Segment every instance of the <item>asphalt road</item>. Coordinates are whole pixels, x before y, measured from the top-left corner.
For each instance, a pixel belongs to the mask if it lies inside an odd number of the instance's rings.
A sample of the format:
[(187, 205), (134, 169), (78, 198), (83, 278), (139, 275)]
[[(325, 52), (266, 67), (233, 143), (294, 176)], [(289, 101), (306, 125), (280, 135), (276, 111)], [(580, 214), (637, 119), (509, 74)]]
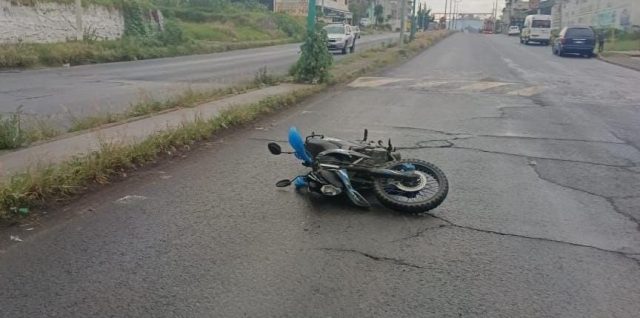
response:
[[(0, 73), (0, 113), (12, 113), (21, 105), (24, 113), (59, 122), (67, 122), (74, 117), (83, 117), (99, 113), (122, 112), (132, 104), (147, 98), (163, 99), (179, 93), (189, 88), (198, 89), (225, 87), (252, 80), (259, 69), (265, 67), (273, 74), (284, 74), (297, 59), (300, 44), (284, 45), (211, 54), (94, 65)], [(356, 41), (356, 51), (379, 45), (383, 42), (397, 40), (398, 35), (394, 34), (363, 36)], [(336, 54), (336, 59), (341, 59), (342, 55)]]
[[(3, 234), (0, 261), (0, 314), (4, 317), (532, 317), (638, 317), (640, 293), (640, 125), (640, 73), (592, 59), (552, 57), (549, 47), (521, 46), (517, 39), (499, 35), (456, 34), (400, 67), (382, 73), (383, 80), (358, 82), (320, 95), (291, 110), (211, 142), (182, 157), (134, 175), (43, 219), (32, 231), (14, 229)], [(404, 156), (429, 160), (447, 172), (451, 185), (449, 198), (429, 216), (409, 217), (375, 205), (369, 212), (352, 208), (340, 200), (309, 199), (290, 189), (275, 189), (273, 182), (305, 170), (294, 158), (268, 155), (266, 141), (285, 139), (288, 126), (346, 138), (358, 139), (366, 126), (373, 138), (391, 137), (397, 146), (405, 147)], [(24, 242), (8, 242), (9, 234), (18, 235)]]

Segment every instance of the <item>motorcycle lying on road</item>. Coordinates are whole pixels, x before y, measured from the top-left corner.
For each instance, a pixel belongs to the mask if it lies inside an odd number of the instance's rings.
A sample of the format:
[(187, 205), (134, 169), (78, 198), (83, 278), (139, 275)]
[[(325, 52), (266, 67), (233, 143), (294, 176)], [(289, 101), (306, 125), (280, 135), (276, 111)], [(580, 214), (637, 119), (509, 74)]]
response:
[(272, 142), (268, 144), (269, 151), (276, 156), (283, 153), (293, 154), (307, 167), (312, 168), (308, 174), (297, 176), (293, 180), (285, 179), (277, 182), (276, 187), (286, 187), (292, 184), (298, 189), (305, 189), (326, 196), (336, 196), (344, 193), (355, 206), (369, 208), (370, 204), (359, 191), (372, 189), (376, 197), (384, 206), (402, 212), (419, 213), (434, 209), (444, 201), (448, 192), (448, 181), (444, 173), (435, 165), (419, 159), (402, 159), (400, 153), (392, 146), (390, 138), (386, 146), (382, 141), (367, 141), (368, 131), (364, 129), (364, 138), (360, 141), (346, 141), (313, 133), (304, 139), (295, 127), (291, 127), (288, 134), (288, 141), (294, 152), (283, 152), (279, 144)]

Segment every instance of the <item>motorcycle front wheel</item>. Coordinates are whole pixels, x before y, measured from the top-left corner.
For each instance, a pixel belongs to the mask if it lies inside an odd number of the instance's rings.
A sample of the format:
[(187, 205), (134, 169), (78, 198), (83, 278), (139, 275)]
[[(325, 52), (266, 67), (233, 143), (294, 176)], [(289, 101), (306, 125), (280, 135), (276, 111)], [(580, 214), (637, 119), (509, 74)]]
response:
[(426, 161), (415, 159), (405, 159), (407, 160), (393, 161), (386, 164), (384, 168), (399, 171), (406, 171), (411, 170), (420, 176), (418, 181), (411, 183), (404, 183), (396, 180), (385, 178), (379, 178), (374, 181), (374, 193), (378, 200), (385, 206), (394, 210), (411, 213), (421, 213), (435, 208), (441, 204), (445, 199), (448, 193), (448, 181), (444, 173), (436, 166)]

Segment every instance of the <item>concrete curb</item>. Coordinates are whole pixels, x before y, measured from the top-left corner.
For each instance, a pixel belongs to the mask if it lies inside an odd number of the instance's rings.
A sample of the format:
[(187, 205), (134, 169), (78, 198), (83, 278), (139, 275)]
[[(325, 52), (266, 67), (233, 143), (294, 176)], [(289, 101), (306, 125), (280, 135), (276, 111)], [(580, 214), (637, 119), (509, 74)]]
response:
[(597, 59), (604, 62), (622, 67), (633, 70), (640, 71), (640, 65), (636, 66), (635, 65), (627, 64), (609, 59), (607, 57), (597, 56)]
[(255, 103), (266, 98), (289, 94), (308, 85), (288, 84), (281, 84), (251, 91), (244, 93), (202, 104), (192, 108), (183, 108), (116, 124), (112, 124), (89, 131), (72, 134), (66, 137), (39, 144), (0, 155), (0, 181), (16, 173), (26, 171), (31, 168), (56, 164), (99, 150), (103, 144), (114, 144), (129, 145), (138, 143), (155, 134), (179, 127), (184, 124), (193, 122), (199, 119), (210, 119), (215, 117), (223, 110), (230, 107)]

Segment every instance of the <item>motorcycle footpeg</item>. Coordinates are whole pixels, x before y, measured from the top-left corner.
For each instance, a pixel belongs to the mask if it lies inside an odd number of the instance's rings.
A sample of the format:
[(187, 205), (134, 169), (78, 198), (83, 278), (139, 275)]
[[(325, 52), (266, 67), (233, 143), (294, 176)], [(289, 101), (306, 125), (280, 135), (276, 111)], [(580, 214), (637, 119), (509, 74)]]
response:
[(357, 191), (353, 189), (348, 189), (346, 192), (350, 200), (357, 206), (364, 208), (370, 208), (371, 206), (369, 202)]

